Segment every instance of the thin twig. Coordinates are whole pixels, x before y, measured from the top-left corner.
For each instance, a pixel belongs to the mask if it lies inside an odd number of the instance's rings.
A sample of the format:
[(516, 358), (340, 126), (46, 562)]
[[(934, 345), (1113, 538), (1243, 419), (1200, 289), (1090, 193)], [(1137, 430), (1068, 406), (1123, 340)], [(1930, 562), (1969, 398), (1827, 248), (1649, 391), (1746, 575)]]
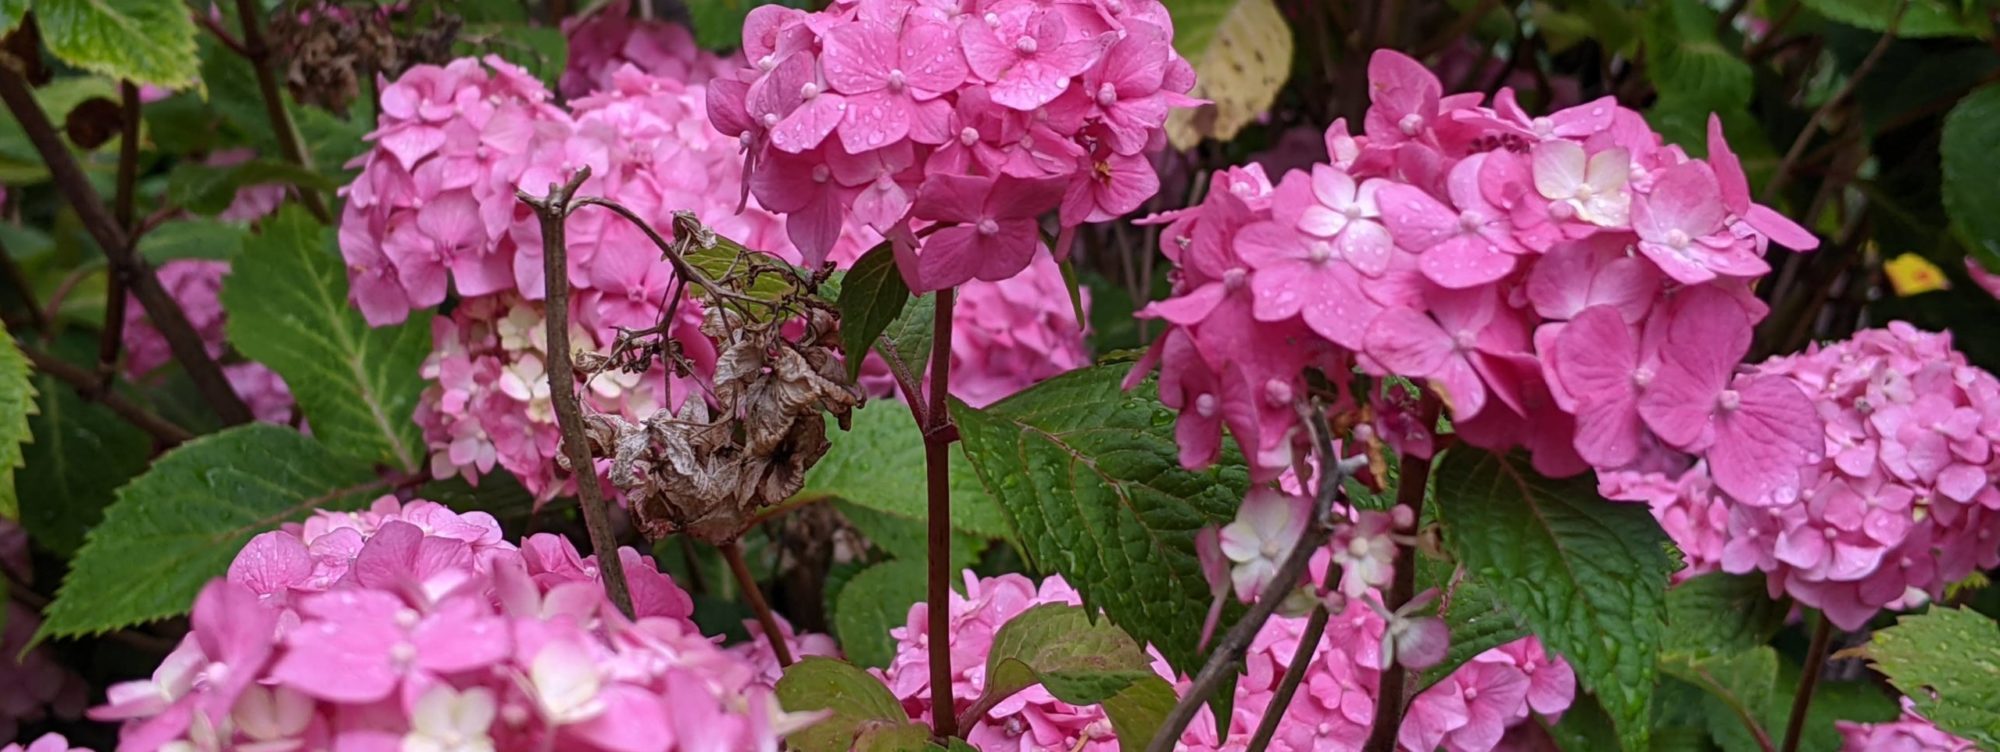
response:
[(127, 233), (107, 208), (34, 97), (26, 80), (13, 70), (0, 65), (0, 96), (48, 167), (54, 185), (73, 208), (114, 269), (124, 270), (132, 289), (152, 323), (168, 342), (171, 351), (224, 425), (248, 424), (254, 416), (236, 393), (177, 303), (159, 282), (150, 266), (138, 257)]
[(1479, 4), (1469, 11), (1459, 15), (1446, 27), (1418, 47), (1412, 56), (1420, 60), (1444, 50), (1460, 39), (1478, 22), (1500, 5), (1500, 0), (1480, 0)]
[[(1394, 752), (1403, 709), (1407, 673), (1394, 665), (1382, 671), (1376, 701), (1376, 712), (1367, 749), (1371, 752)], [(1420, 519), (1433, 459), (1405, 453), (1402, 457), (1398, 474), (1397, 505), (1411, 510), (1410, 520)], [(1382, 605), (1391, 613), (1412, 599), (1415, 582), (1415, 546), (1398, 548), (1394, 568), (1394, 578)], [(1420, 425), (1434, 430), (1441, 411), (1441, 402), (1436, 394), (1426, 391), (1418, 408)]]
[(1784, 740), (1779, 752), (1796, 752), (1799, 746), (1807, 713), (1830, 648), (1832, 633), (1832, 625), (1822, 612), (1819, 616), (1813, 633), (1798, 687), (1795, 693), (1789, 715)]
[(771, 305), (765, 301), (724, 288), (682, 257), (677, 245), (663, 236), (647, 222), (630, 209), (614, 201), (598, 197), (583, 197), (575, 200), (571, 205), (571, 211), (586, 206), (598, 206), (610, 210), (624, 218), (643, 232), (658, 248), (673, 267), (678, 275), (694, 282), (715, 298), (766, 305)]
[(718, 545), (745, 597), (756, 616), (781, 668), (792, 664), (793, 658), (774, 614), (764, 597), (759, 585), (751, 575), (739, 543), (733, 540)]
[[(1331, 431), (1320, 409), (1309, 410), (1310, 423), (1321, 459), (1320, 466), (1325, 474), (1321, 479), (1307, 527), (1264, 590), (1265, 595), (1254, 602), (1245, 614), (1223, 637), (1148, 745), (1147, 752), (1170, 752), (1197, 712), (1218, 689), (1225, 678), (1234, 672), (1248, 647), (1279, 605), (1302, 581), (1314, 552), (1322, 548), (1330, 529), (1332, 504), (1347, 478), (1366, 463), (1365, 454), (1344, 460), (1336, 457), (1331, 449)], [(1328, 579), (1336, 579), (1338, 575), (1329, 572)]]
[(190, 14), (196, 23), (216, 38), (219, 43), (236, 54), (247, 59), (252, 57), (250, 51), (225, 28), (217, 20), (214, 16), (207, 12), (195, 11)]
[[(114, 216), (119, 225), (127, 234), (128, 242), (137, 243), (134, 225), (139, 132), (141, 105), (137, 87), (129, 81), (121, 81), (122, 126), (116, 189), (114, 196)], [(100, 333), (97, 367), (99, 382), (97, 392), (108, 392), (116, 375), (116, 367), (122, 346), (126, 314), (129, 280), (116, 267), (109, 273), (104, 318)]]
[(1893, 42), (1902, 21), (1911, 4), (1911, 0), (1903, 0), (1877, 43), (1857, 66), (1838, 91), (1815, 110), (1784, 156), (1761, 194), (1763, 201), (1768, 204), (1788, 183), (1805, 149), (1833, 109), (1841, 105), (1858, 86), (1861, 80), (1871, 72)]
[(1744, 59), (1754, 65), (1783, 45), (1779, 41), (1781, 32), (1799, 13), (1805, 4), (1802, 0), (1795, 0), (1772, 22), (1762, 35), (1744, 54)]
[[(270, 61), (270, 50), (263, 36), (262, 19), (256, 0), (237, 0), (238, 15), (243, 34), (243, 53), (255, 71), (268, 120), (275, 133), (282, 157), (307, 173), (315, 170), (288, 109)], [(332, 220), (319, 190), (298, 184), (296, 193), (307, 210), (323, 225)]]
[(16, 291), (28, 311), (28, 324), (37, 331), (46, 334), (49, 330), (49, 320), (38, 302), (36, 294), (26, 275), (4, 245), (0, 243), (0, 273)]
[(950, 442), (956, 438), (947, 405), (955, 294), (955, 290), (948, 288), (936, 292), (931, 364), (924, 435), (928, 500), (927, 540), (929, 665), (932, 693), (946, 693), (933, 719), (933, 734), (940, 739), (956, 736), (959, 731), (948, 700), (952, 681), (949, 596), (952, 575), (950, 561), (951, 506), (949, 468)]
[(195, 438), (192, 433), (140, 406), (113, 390), (99, 390), (96, 375), (86, 369), (24, 344), (19, 347), (35, 368), (69, 385), (85, 398), (92, 398), (128, 422), (150, 434), (163, 447), (172, 447)]
[(1325, 603), (1319, 603), (1312, 613), (1299, 640), (1297, 648), (1288, 669), (1265, 711), (1246, 752), (1262, 752), (1268, 748), (1277, 728), (1315, 656), (1330, 615)]
[(566, 219), (574, 192), (591, 174), (587, 165), (576, 172), (565, 185), (549, 185), (549, 193), (540, 200), (519, 189), (516, 198), (536, 211), (542, 232), (544, 273), (546, 289), (545, 329), (548, 346), (550, 394), (561, 436), (561, 449), (575, 479), (579, 501), (606, 590), (613, 603), (629, 618), (634, 614), (631, 596), (609, 516), (585, 438), (582, 412), (577, 393), (572, 347), (569, 340), (568, 307), (570, 290), (566, 262)]

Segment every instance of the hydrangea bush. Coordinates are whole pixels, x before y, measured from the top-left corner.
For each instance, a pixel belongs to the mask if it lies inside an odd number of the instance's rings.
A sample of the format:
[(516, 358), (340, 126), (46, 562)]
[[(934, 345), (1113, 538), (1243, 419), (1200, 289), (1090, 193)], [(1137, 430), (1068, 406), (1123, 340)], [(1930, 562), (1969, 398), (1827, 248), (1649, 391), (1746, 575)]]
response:
[(1215, 752), (1587, 750), (1974, 750), (1999, 746), (2000, 358), (1987, 324), (2000, 310), (1998, 15), (1977, 3), (1693, 2), (1425, 5), (1254, 0), (836, 0), (818, 3), (249, 3), (193, 10), (168, 0), (124, 0), (77, 13), (51, 2), (0, 12), (0, 325), (0, 743), (0, 752), (377, 750)]

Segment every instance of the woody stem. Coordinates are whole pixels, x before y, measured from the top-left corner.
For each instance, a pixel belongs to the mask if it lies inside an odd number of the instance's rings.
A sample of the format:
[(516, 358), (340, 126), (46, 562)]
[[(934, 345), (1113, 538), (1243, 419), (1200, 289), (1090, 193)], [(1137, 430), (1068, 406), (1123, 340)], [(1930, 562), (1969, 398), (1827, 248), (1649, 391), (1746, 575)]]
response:
[(787, 667), (793, 662), (793, 657), (774, 615), (758, 584), (751, 574), (739, 543), (732, 540), (719, 546), (747, 602), (754, 612), (780, 666)]
[(949, 646), (950, 544), (951, 516), (949, 466), (950, 443), (957, 438), (947, 403), (955, 290), (949, 288), (936, 292), (930, 374), (925, 396), (927, 403), (923, 424), (928, 492), (928, 633), (930, 680), (933, 702), (933, 733), (938, 739), (949, 738), (959, 734), (951, 702), (952, 670)]
[[(1395, 665), (1384, 669), (1381, 675), (1373, 726), (1366, 748), (1369, 752), (1394, 752), (1404, 705), (1406, 672)], [(1412, 521), (1420, 519), (1432, 463), (1429, 457), (1418, 457), (1405, 453), (1399, 461), (1397, 505), (1410, 509)], [(1383, 606), (1392, 612), (1406, 604), (1413, 596), (1415, 583), (1415, 547), (1409, 546), (1397, 550), (1392, 584), (1385, 596)], [(1427, 430), (1435, 430), (1442, 406), (1437, 396), (1427, 391), (1418, 409), (1420, 424)]]

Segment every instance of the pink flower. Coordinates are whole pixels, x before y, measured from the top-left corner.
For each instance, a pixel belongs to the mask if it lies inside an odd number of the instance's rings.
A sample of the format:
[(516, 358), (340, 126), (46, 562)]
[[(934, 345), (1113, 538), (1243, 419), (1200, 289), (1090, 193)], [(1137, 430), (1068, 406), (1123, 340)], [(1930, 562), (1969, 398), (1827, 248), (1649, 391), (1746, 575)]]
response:
[(47, 733), (25, 746), (18, 742), (0, 748), (0, 752), (92, 752), (86, 747), (72, 747), (64, 736), (56, 733)]
[(959, 53), (951, 26), (914, 17), (905, 20), (900, 31), (877, 22), (861, 21), (827, 31), (823, 64), (832, 87), (848, 97), (846, 114), (838, 128), (844, 150), (854, 154), (896, 143), (907, 137), (930, 145), (947, 140), (946, 123), (951, 106), (939, 97), (961, 85), (968, 71), (964, 57)]
[(989, 178), (936, 174), (926, 179), (911, 213), (914, 217), (948, 224), (929, 236), (911, 264), (915, 270), (912, 291), (926, 292), (955, 286), (974, 278), (991, 281), (1013, 276), (1027, 266), (1040, 242), (1035, 217), (1060, 201), (1061, 183), (1049, 179)]
[(1973, 742), (1957, 737), (1939, 728), (1917, 713), (1913, 703), (1907, 698), (1901, 698), (1902, 715), (1894, 721), (1876, 724), (1837, 721), (1835, 725), (1843, 737), (1842, 752), (1970, 752), (1978, 747)]
[(1514, 237), (1507, 213), (1487, 201), (1479, 188), (1479, 170), (1486, 156), (1474, 154), (1451, 168), (1448, 179), (1450, 207), (1421, 189), (1403, 184), (1384, 185), (1376, 191), (1377, 202), (1383, 209), (1383, 218), (1398, 246), (1420, 255), (1424, 275), (1437, 284), (1457, 290), (1492, 283), (1515, 269), (1516, 257), (1529, 251)]
[(1367, 335), (1368, 353), (1394, 372), (1427, 379), (1444, 396), (1456, 420), (1476, 416), (1485, 406), (1489, 391), (1504, 401), (1515, 401), (1510, 374), (1503, 370), (1506, 361), (1526, 356), (1528, 335), (1490, 292), (1439, 290), (1425, 298), (1432, 302), (1435, 320), (1411, 309), (1391, 309), (1374, 320)]
[(1221, 529), (1219, 542), (1221, 552), (1232, 562), (1231, 577), (1237, 597), (1245, 602), (1257, 599), (1299, 542), (1306, 528), (1311, 508), (1309, 499), (1260, 486), (1251, 490), (1239, 508), (1236, 520)]
[(1675, 280), (1685, 284), (1698, 284), (1720, 276), (1753, 277), (1769, 272), (1769, 266), (1724, 227), (1725, 208), (1714, 171), (1704, 162), (1687, 162), (1667, 168), (1653, 179), (1651, 190), (1632, 201), (1631, 222), (1640, 239), (1637, 248)]
[(1063, 15), (1022, 2), (985, 15), (983, 22), (962, 23), (959, 27), (966, 62), (973, 74), (989, 84), (994, 103), (1020, 111), (1031, 111), (1052, 101), (1089, 67), (1100, 50), (1098, 41), (1090, 36), (1073, 36)]

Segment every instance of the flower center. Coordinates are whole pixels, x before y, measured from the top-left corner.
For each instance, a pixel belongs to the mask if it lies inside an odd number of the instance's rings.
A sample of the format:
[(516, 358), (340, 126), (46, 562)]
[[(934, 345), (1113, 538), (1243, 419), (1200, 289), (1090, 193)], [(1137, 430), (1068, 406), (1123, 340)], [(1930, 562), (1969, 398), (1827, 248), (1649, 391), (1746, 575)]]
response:
[(1205, 393), (1200, 395), (1195, 399), (1194, 404), (1195, 410), (1198, 415), (1204, 418), (1211, 418), (1216, 414), (1217, 408), (1217, 398), (1212, 394)]
[(875, 188), (881, 192), (888, 192), (896, 187), (895, 181), (891, 175), (886, 174), (879, 175), (875, 181)]
[(780, 120), (779, 116), (775, 113), (765, 113), (760, 119), (764, 127), (768, 129), (776, 126)]
[(892, 69), (888, 75), (887, 84), (888, 89), (893, 93), (900, 93), (904, 91), (907, 85), (906, 75), (899, 69)]
[(817, 97), (820, 92), (820, 86), (815, 82), (807, 82), (801, 86), (800, 92), (803, 99), (807, 100), (811, 100)]
[(1537, 117), (1532, 119), (1532, 125), (1534, 130), (1538, 135), (1546, 137), (1552, 134), (1553, 130), (1553, 123), (1551, 119), (1547, 117)]
[(982, 235), (991, 236), (998, 233), (999, 227), (997, 223), (994, 219), (988, 218), (980, 221), (977, 226), (977, 231)]
[(1464, 210), (1459, 217), (1459, 224), (1464, 231), (1469, 232), (1476, 230), (1484, 223), (1484, 218), (1480, 213), (1474, 210)]
[(408, 642), (397, 642), (389, 649), (389, 655), (392, 661), (399, 665), (407, 665), (413, 661), (416, 655), (416, 649), (414, 645)]
[(1476, 342), (1476, 334), (1468, 330), (1462, 330), (1454, 334), (1453, 339), (1453, 344), (1456, 349), (1460, 351), (1468, 351), (1472, 349)]
[(1412, 113), (1405, 116), (1399, 120), (1398, 125), (1399, 130), (1406, 136), (1414, 136), (1421, 131), (1425, 123), (1424, 119), (1420, 114)]
[(757, 61), (757, 65), (760, 70), (768, 72), (774, 69), (776, 62), (773, 55), (769, 54), (763, 56)]
[(812, 175), (812, 180), (817, 183), (826, 183), (830, 178), (830, 168), (825, 165), (817, 165), (813, 168)]
[(1237, 267), (1226, 270), (1223, 276), (1223, 282), (1227, 291), (1234, 291), (1242, 287), (1246, 277), (1247, 273), (1242, 267)]
[(1265, 395), (1267, 403), (1274, 407), (1279, 407), (1291, 404), (1295, 395), (1290, 384), (1278, 379), (1270, 379), (1265, 386)]
[(1096, 101), (1102, 107), (1111, 107), (1117, 100), (1117, 95), (1115, 87), (1111, 83), (1107, 82), (1100, 85), (1096, 95)]
[(1307, 253), (1307, 259), (1314, 264), (1323, 264), (1331, 258), (1332, 254), (1331, 246), (1323, 241), (1315, 241), (1308, 246)]
[(1366, 539), (1361, 537), (1356, 537), (1350, 541), (1348, 546), (1349, 552), (1352, 556), (1359, 557), (1363, 556), (1369, 551), (1369, 545)]
[(414, 627), (420, 620), (420, 615), (416, 610), (408, 608), (401, 608), (396, 611), (394, 615), (394, 620), (397, 625), (406, 629)]
[(1341, 209), (1342, 214), (1351, 220), (1363, 217), (1363, 209), (1358, 203), (1356, 204), (1349, 204)]
[(1666, 243), (1671, 247), (1677, 249), (1686, 249), (1692, 240), (1686, 232), (1680, 229), (1674, 229), (1669, 231), (1666, 238)]
[(959, 139), (962, 145), (966, 146), (970, 146), (979, 140), (980, 135), (977, 129), (970, 127), (964, 127), (959, 134)]
[(1741, 398), (1740, 393), (1735, 390), (1724, 389), (1718, 397), (1717, 404), (1719, 408), (1725, 411), (1733, 411), (1737, 409), (1741, 406)]
[(1634, 386), (1642, 389), (1648, 386), (1653, 379), (1655, 374), (1650, 368), (1642, 366), (1634, 369), (1631, 378)]
[(1038, 42), (1033, 37), (1024, 35), (1018, 38), (1015, 44), (1016, 50), (1023, 55), (1031, 55), (1037, 52), (1038, 48)]

